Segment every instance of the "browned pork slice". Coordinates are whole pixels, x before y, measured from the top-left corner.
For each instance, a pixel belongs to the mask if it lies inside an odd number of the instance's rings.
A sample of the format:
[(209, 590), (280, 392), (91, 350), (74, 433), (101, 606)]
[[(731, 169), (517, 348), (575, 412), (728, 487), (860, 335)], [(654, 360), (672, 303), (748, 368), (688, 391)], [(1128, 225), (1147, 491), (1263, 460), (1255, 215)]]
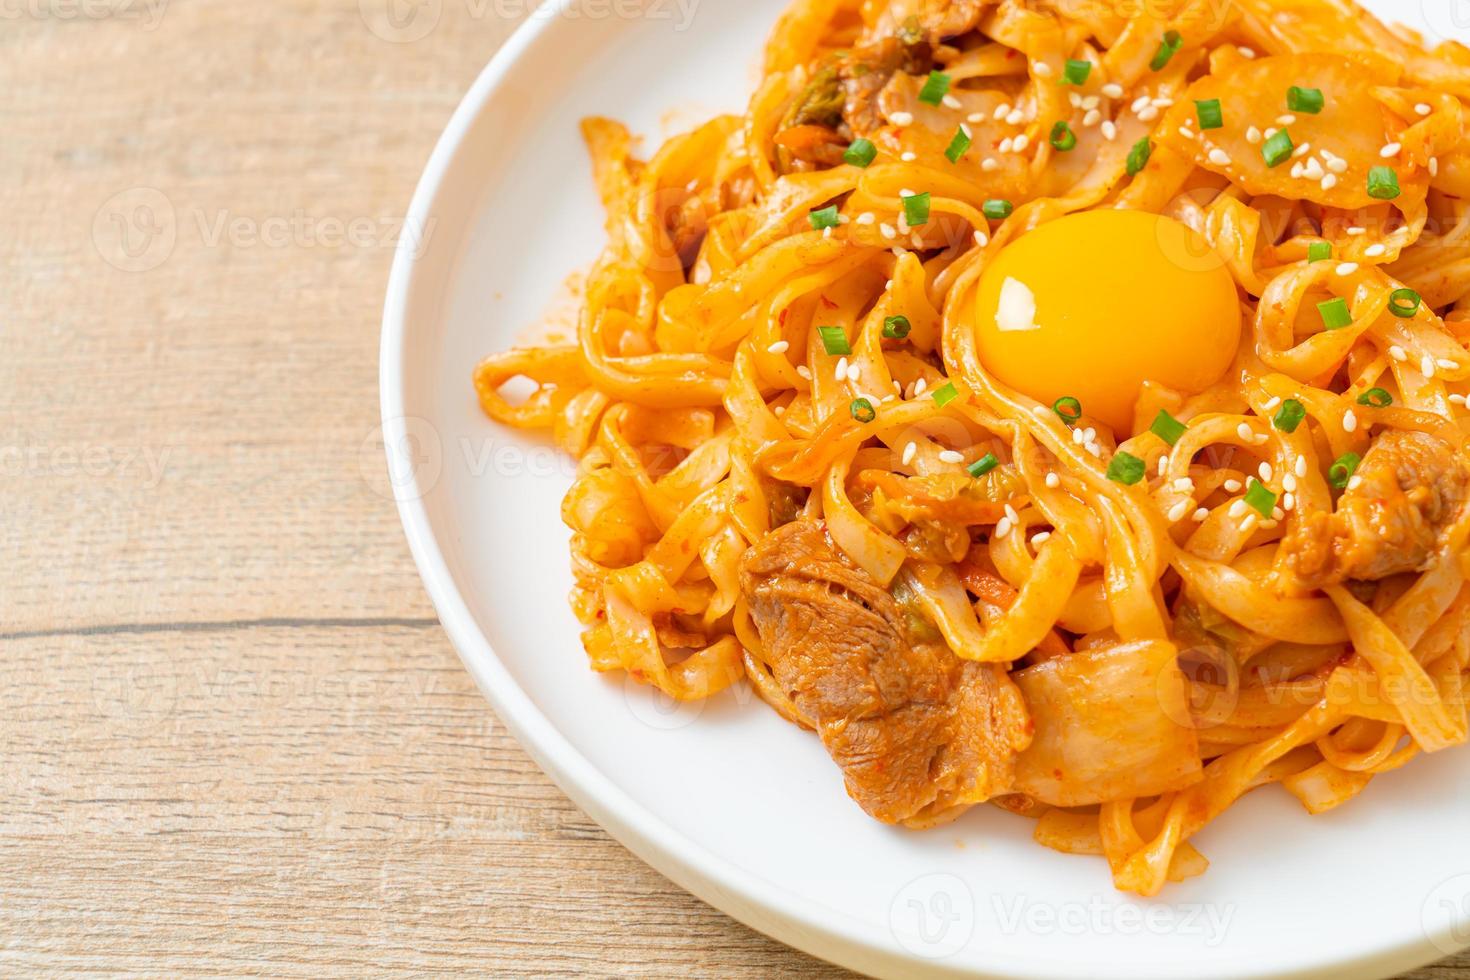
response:
[(982, 801), (1010, 787), (1017, 752), (1029, 742), (1030, 724), (1021, 697), (1001, 666), (960, 661), (942, 642), (925, 642), (910, 636), (905, 615), (891, 595), (862, 570), (840, 555), (820, 523), (801, 519), (769, 533), (748, 552), (741, 568), (742, 587), (777, 683), (816, 726), (823, 743), (844, 774), (849, 795), (872, 816), (889, 824), (929, 816), (951, 807)]
[(1388, 431), (1379, 436), (1358, 467), (1351, 487), (1342, 494), (1333, 513), (1309, 514), (1284, 542), (1290, 561), (1303, 584), (1316, 587), (1348, 580), (1375, 580), (1402, 572), (1426, 570), (1437, 550), (1440, 533), (1457, 518), (1467, 497), (1467, 473), (1453, 446), (1431, 434), (1408, 431)]

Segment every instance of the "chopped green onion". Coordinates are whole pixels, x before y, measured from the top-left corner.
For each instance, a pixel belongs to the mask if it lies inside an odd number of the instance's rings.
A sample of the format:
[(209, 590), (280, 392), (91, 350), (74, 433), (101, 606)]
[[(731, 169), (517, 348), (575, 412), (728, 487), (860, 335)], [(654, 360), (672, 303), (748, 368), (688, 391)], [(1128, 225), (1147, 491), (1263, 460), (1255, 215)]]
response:
[(1304, 112), (1310, 114), (1317, 114), (1321, 112), (1325, 104), (1325, 99), (1321, 89), (1292, 86), (1287, 91), (1287, 104), (1289, 109), (1294, 112)]
[(1381, 387), (1375, 387), (1367, 390), (1356, 399), (1358, 403), (1369, 407), (1380, 408), (1388, 407), (1393, 401), (1391, 394)]
[(903, 198), (903, 206), (907, 224), (911, 227), (915, 227), (925, 224), (929, 220), (931, 197), (930, 192), (919, 193)]
[(1187, 430), (1187, 426), (1175, 418), (1167, 411), (1160, 409), (1149, 430), (1173, 447)]
[(1266, 518), (1270, 518), (1276, 504), (1277, 496), (1255, 478), (1251, 478), (1244, 497), (1245, 503)]
[(1077, 86), (1083, 85), (1087, 80), (1093, 67), (1091, 62), (1086, 60), (1068, 60), (1065, 65), (1064, 72), (1064, 83)]
[(963, 126), (957, 128), (955, 133), (948, 147), (945, 152), (945, 156), (953, 163), (957, 163), (972, 145), (972, 139), (965, 131)]
[(1345, 489), (1347, 485), (1361, 461), (1361, 457), (1355, 453), (1349, 452), (1338, 458), (1329, 469), (1329, 483), (1336, 489)]
[(911, 323), (904, 315), (897, 315), (884, 318), (882, 336), (889, 339), (905, 339), (911, 331)]
[(835, 325), (831, 326), (818, 326), (817, 329), (825, 351), (829, 356), (843, 356), (852, 354), (849, 342), (843, 327)]
[(810, 213), (808, 217), (811, 225), (814, 229), (819, 230), (839, 226), (840, 220), (837, 205), (833, 205)]
[(1151, 156), (1152, 148), (1151, 141), (1146, 137), (1137, 141), (1131, 149), (1127, 158), (1127, 171), (1130, 176), (1135, 176), (1145, 168)]
[(877, 151), (875, 144), (865, 138), (858, 138), (852, 142), (845, 152), (843, 158), (846, 163), (862, 168), (868, 167), (876, 157)]
[(1262, 156), (1268, 166), (1273, 168), (1280, 165), (1290, 158), (1295, 147), (1290, 135), (1286, 130), (1282, 129), (1265, 141), (1262, 147)]
[(1220, 100), (1216, 99), (1209, 100), (1195, 100), (1198, 121), (1201, 129), (1206, 130), (1218, 129), (1223, 127), (1223, 113)]
[(1376, 166), (1370, 169), (1368, 177), (1368, 193), (1370, 197), (1380, 200), (1392, 200), (1398, 197), (1401, 192), (1397, 174), (1393, 168), (1385, 166)]
[(1077, 139), (1069, 124), (1065, 121), (1058, 121), (1052, 128), (1050, 135), (1050, 144), (1059, 151), (1068, 152), (1075, 148)]
[(1407, 319), (1414, 317), (1421, 305), (1422, 301), (1420, 294), (1410, 288), (1399, 288), (1390, 294), (1388, 305), (1389, 312), (1398, 317)]
[(1163, 69), (1182, 46), (1182, 36), (1176, 31), (1171, 30), (1165, 33), (1162, 37), (1160, 45), (1150, 63), (1151, 70), (1157, 72)]
[(948, 93), (951, 79), (949, 75), (936, 71), (931, 71), (918, 95), (919, 101), (934, 106), (941, 105), (944, 96)]
[(1341, 297), (1318, 303), (1317, 307), (1325, 329), (1334, 330), (1349, 326), (1353, 320), (1351, 312), (1345, 300)]
[(1071, 396), (1063, 396), (1055, 401), (1052, 408), (1069, 426), (1081, 418), (1082, 408), (1080, 401), (1076, 398)]
[(931, 395), (936, 404), (941, 408), (958, 397), (958, 391), (952, 382), (948, 382), (933, 391)]
[(991, 471), (999, 464), (997, 457), (992, 453), (988, 453), (967, 467), (967, 472), (973, 477), (980, 477)]
[(1011, 216), (1014, 210), (1012, 202), (1002, 199), (988, 199), (982, 205), (982, 212), (986, 218), (993, 220), (1003, 220)]
[(1331, 259), (1332, 255), (1332, 247), (1330, 243), (1323, 241), (1319, 241), (1310, 243), (1308, 249), (1308, 259), (1309, 263), (1314, 263)]
[(1143, 460), (1125, 451), (1118, 451), (1113, 457), (1109, 464), (1106, 475), (1109, 480), (1127, 485), (1137, 484), (1143, 477), (1146, 471), (1146, 466)]
[(864, 424), (872, 422), (876, 417), (876, 411), (869, 399), (860, 397), (850, 402), (850, 415), (857, 421)]
[(1288, 433), (1293, 433), (1305, 418), (1305, 407), (1301, 401), (1294, 399), (1286, 399), (1281, 405), (1273, 419), (1273, 424), (1276, 429)]

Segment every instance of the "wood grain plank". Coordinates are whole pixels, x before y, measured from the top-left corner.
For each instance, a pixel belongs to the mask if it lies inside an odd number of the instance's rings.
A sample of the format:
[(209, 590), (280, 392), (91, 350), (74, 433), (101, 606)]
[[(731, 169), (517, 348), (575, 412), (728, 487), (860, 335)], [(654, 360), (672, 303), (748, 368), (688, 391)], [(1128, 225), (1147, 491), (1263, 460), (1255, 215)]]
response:
[[(382, 480), (376, 429), (376, 332), (395, 226), (436, 136), (475, 74), (524, 15), (515, 5), (426, 0), (439, 19), (420, 40), (396, 44), (373, 0), (280, 0), (270, 3), (121, 1), (69, 19), (60, 5), (28, 5), (0, 31), (0, 58), (13, 82), (0, 106), (0, 212), (0, 767), (0, 970), (7, 975), (498, 975), (836, 978), (851, 975), (762, 938), (687, 895), (630, 856), (565, 799), (498, 723), (449, 648), (419, 585)], [(1415, 973), (1416, 978), (1470, 978), (1470, 956)]]

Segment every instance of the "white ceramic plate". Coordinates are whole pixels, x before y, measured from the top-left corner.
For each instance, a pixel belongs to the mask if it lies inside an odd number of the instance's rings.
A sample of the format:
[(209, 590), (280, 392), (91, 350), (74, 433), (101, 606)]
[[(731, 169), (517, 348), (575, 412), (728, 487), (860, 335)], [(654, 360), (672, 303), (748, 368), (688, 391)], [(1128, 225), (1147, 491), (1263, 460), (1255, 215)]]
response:
[[(1031, 842), (1029, 821), (983, 806), (947, 828), (919, 834), (879, 826), (847, 799), (839, 774), (815, 738), (790, 727), (744, 689), (696, 706), (664, 704), (648, 689), (589, 671), (565, 597), (571, 583), (559, 503), (572, 469), (544, 442), (492, 425), (477, 411), (469, 374), (479, 356), (506, 347), (538, 321), (569, 273), (589, 265), (602, 244), (602, 219), (577, 131), (579, 117), (600, 113), (626, 120), (656, 143), (674, 111), (680, 124), (742, 106), (756, 74), (762, 41), (781, 8), (781, 0), (552, 0), (495, 58), (458, 109), (430, 162), (412, 204), (408, 227), (425, 233), (398, 254), (386, 307), (381, 368), (384, 431), (403, 523), (429, 594), (464, 661), (507, 725), (570, 797), (624, 844), (689, 891), (761, 931), (819, 956), (880, 976), (1128, 977), (1381, 976), (1447, 955), (1470, 940), (1470, 749), (1416, 760), (1337, 812), (1312, 818), (1279, 789), (1252, 793), (1196, 839), (1214, 865), (1208, 873), (1148, 902), (1114, 892), (1102, 860), (1060, 855)], [(1470, 34), (1455, 4), (1426, 0), (1428, 26), (1447, 36)], [(1371, 5), (1422, 20), (1418, 4), (1381, 0)]]

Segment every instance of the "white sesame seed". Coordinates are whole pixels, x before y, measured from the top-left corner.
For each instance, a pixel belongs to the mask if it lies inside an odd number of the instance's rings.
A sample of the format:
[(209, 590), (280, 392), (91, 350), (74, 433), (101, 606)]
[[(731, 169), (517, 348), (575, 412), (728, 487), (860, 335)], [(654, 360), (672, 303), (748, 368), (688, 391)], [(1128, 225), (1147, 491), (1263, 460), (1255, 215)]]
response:
[(1433, 379), (1435, 375), (1435, 370), (1436, 366), (1434, 360), (1430, 355), (1426, 354), (1422, 356), (1420, 368), (1422, 373), (1426, 379)]
[(1095, 457), (1101, 457), (1101, 446), (1095, 442), (1088, 442), (1084, 448)]
[(967, 138), (973, 139), (973, 132), (967, 123), (961, 123), (958, 128)]
[(979, 123), (984, 121), (985, 117), (983, 113), (976, 112), (966, 115), (966, 121), (970, 123)]
[(776, 354), (781, 354), (786, 352), (789, 348), (789, 342), (785, 340), (780, 340), (771, 344), (767, 349), (769, 353)]
[(1254, 59), (1256, 57), (1256, 53), (1252, 48), (1246, 47), (1239, 47), (1238, 51), (1240, 55), (1248, 60)]
[(1308, 468), (1307, 460), (1305, 456), (1298, 456), (1294, 465), (1295, 475), (1300, 479), (1305, 478), (1307, 474)]
[(1288, 127), (1297, 123), (1297, 117), (1290, 113), (1279, 115), (1275, 120), (1278, 125), (1282, 127)]
[(907, 188), (902, 188), (898, 191), (901, 198), (906, 198), (911, 196), (915, 196), (915, 192), (911, 189)]
[(1139, 112), (1150, 104), (1150, 98), (1146, 95), (1140, 95), (1130, 104), (1130, 110), (1135, 113)]
[(1356, 490), (1362, 485), (1363, 477), (1355, 475), (1349, 479), (1346, 488), (1348, 490)]
[(1398, 155), (1402, 148), (1402, 144), (1394, 141), (1383, 146), (1380, 151), (1380, 158), (1389, 159)]
[(1278, 396), (1274, 396), (1266, 402), (1263, 407), (1265, 411), (1269, 412), (1274, 410), (1281, 405), (1282, 399)]
[(1391, 345), (1388, 352), (1391, 358), (1399, 362), (1404, 362), (1408, 360), (1406, 351), (1400, 345)]
[(1100, 96), (1096, 95), (1090, 95), (1085, 97), (1081, 101), (1081, 108), (1085, 110), (1091, 110), (1099, 107), (1101, 100)]
[(904, 111), (897, 111), (890, 114), (889, 118), (892, 123), (898, 126), (908, 126), (913, 124), (914, 120), (912, 113)]
[(1261, 482), (1264, 483), (1271, 481), (1273, 474), (1273, 468), (1269, 462), (1262, 462), (1258, 468), (1258, 475)]
[(1014, 152), (1019, 153), (1023, 152), (1029, 145), (1029, 136), (1025, 132), (1015, 137), (1013, 148)]
[(1338, 183), (1338, 178), (1336, 174), (1328, 173), (1321, 178), (1320, 185), (1323, 191), (1331, 191)]
[(1366, 229), (1360, 226), (1352, 226), (1347, 229), (1347, 234), (1354, 237), (1362, 236), (1366, 234)]
[(1346, 172), (1349, 168), (1349, 164), (1345, 159), (1337, 157), (1328, 157), (1326, 166), (1331, 173), (1339, 175)]
[(960, 452), (950, 449), (939, 451), (938, 457), (940, 461), (952, 464), (962, 462), (964, 457)]
[(1191, 130), (1186, 127), (1180, 127), (1178, 131), (1181, 136), (1187, 140), (1195, 138), (1195, 134)]
[(1246, 135), (1247, 142), (1253, 145), (1259, 144), (1263, 138), (1261, 132), (1256, 126), (1253, 125), (1247, 128)]
[(1166, 473), (1168, 466), (1168, 458), (1166, 454), (1159, 457), (1157, 464), (1157, 474), (1161, 477)]
[(1002, 153), (1010, 153), (1013, 145), (1013, 139), (1010, 137), (1005, 137), (998, 146), (998, 151)]
[(1018, 108), (1007, 114), (1005, 121), (1006, 123), (1013, 126), (1021, 125), (1025, 120), (1025, 114), (1022, 109)]
[(942, 104), (947, 108), (954, 110), (962, 108), (960, 101), (953, 95), (947, 93), (942, 99)]
[(1437, 367), (1443, 370), (1450, 371), (1456, 371), (1459, 367), (1458, 362), (1448, 358), (1438, 358), (1436, 362)]
[(994, 535), (994, 539), (1002, 539), (1007, 536), (1011, 529), (1011, 521), (1007, 518), (1003, 518), (996, 524)]
[(1175, 480), (1171, 485), (1174, 490), (1184, 493), (1191, 493), (1194, 489), (1194, 484), (1192, 479), (1188, 477), (1183, 477)]
[(1287, 513), (1295, 509), (1295, 496), (1293, 492), (1287, 491), (1283, 496), (1281, 505), (1281, 509)]
[(1309, 142), (1305, 142), (1298, 146), (1297, 146), (1293, 152), (1293, 156), (1299, 158), (1311, 152), (1311, 145)]
[(1426, 103), (1420, 103), (1415, 106), (1415, 111), (1421, 116), (1427, 116), (1431, 114), (1433, 110), (1432, 106)]
[(1177, 522), (1183, 519), (1190, 512), (1192, 501), (1187, 498), (1176, 503), (1169, 511), (1167, 517), (1170, 522)]
[(1080, 108), (1082, 104), (1082, 98), (1080, 94), (1074, 91), (1069, 93), (1069, 99), (1070, 105), (1074, 108)]
[(1203, 522), (1209, 515), (1209, 509), (1201, 507), (1194, 511), (1192, 518), (1195, 522)]
[(1084, 429), (1085, 442), (1086, 441), (1090, 442), (1095, 440), (1096, 436), (1096, 429), (1093, 427), (1088, 427)]
[(1306, 161), (1304, 169), (1304, 175), (1307, 179), (1318, 181), (1326, 175), (1323, 166), (1317, 158), (1313, 157)]
[(1279, 130), (1275, 127), (1268, 127), (1264, 132), (1264, 136), (1267, 140), (1274, 136)]
[(927, 379), (921, 378), (915, 382), (913, 390), (913, 396), (916, 397), (922, 395), (927, 388)]
[(875, 223), (876, 219), (876, 215), (872, 212), (862, 212), (856, 219), (856, 224), (861, 225), (871, 225)]
[(983, 172), (993, 172), (999, 168), (999, 163), (995, 158), (986, 157), (981, 164), (981, 168)]
[(1285, 473), (1282, 482), (1283, 490), (1289, 492), (1294, 492), (1297, 488), (1297, 479), (1294, 473)]
[(921, 250), (925, 247), (922, 236), (919, 232), (914, 232), (911, 236), (910, 240), (916, 250)]
[(1111, 120), (1104, 119), (1101, 124), (1101, 131), (1105, 139), (1109, 141), (1115, 140), (1117, 135), (1117, 128), (1115, 123)]
[(840, 357), (835, 368), (835, 377), (838, 382), (844, 381), (846, 377), (848, 362), (846, 357)]
[(1240, 491), (1243, 487), (1241, 481), (1233, 479), (1228, 479), (1222, 484), (1222, 488), (1228, 493), (1235, 493)]
[(1101, 112), (1097, 109), (1093, 109), (1087, 111), (1082, 121), (1082, 126), (1086, 128), (1097, 125), (1101, 119)]
[(911, 151), (906, 151), (899, 156), (902, 162), (912, 162), (917, 159), (917, 154)]
[(894, 227), (887, 223), (882, 223), (880, 226), (880, 232), (885, 239), (889, 239), (891, 240), (897, 237), (897, 233)]
[(1253, 438), (1254, 433), (1250, 426), (1246, 423), (1242, 422), (1237, 426), (1237, 433), (1240, 438), (1244, 440), (1249, 440)]
[(1428, 171), (1432, 178), (1437, 176), (1439, 171), (1439, 161), (1438, 157), (1431, 157), (1428, 162)]
[(1220, 166), (1228, 166), (1231, 162), (1231, 157), (1223, 149), (1215, 148), (1210, 151), (1208, 158), (1210, 162)]
[(1273, 524), (1285, 518), (1285, 512), (1283, 508), (1279, 506), (1273, 507), (1271, 515)]
[(1137, 113), (1137, 118), (1141, 121), (1150, 122), (1158, 118), (1161, 110), (1151, 105), (1144, 108)]
[(1088, 441), (1085, 430), (1081, 429), (1073, 429), (1073, 440), (1076, 445), (1081, 445)]
[(1173, 98), (1163, 97), (1156, 97), (1151, 100), (1151, 105), (1157, 108), (1166, 108), (1171, 107), (1175, 104)]
[(833, 230), (831, 226), (830, 226), (823, 228), (823, 235), (824, 239), (831, 239)]
[(1447, 399), (1453, 404), (1464, 406), (1467, 404), (1467, 396), (1462, 394), (1450, 394)]
[(1366, 257), (1376, 258), (1385, 255), (1387, 251), (1386, 245), (1382, 243), (1376, 243), (1367, 247), (1364, 253)]
[(1004, 506), (1004, 514), (1011, 520), (1013, 524), (1018, 524), (1020, 523), (1018, 515), (1011, 504), (1007, 503)]
[(1035, 405), (1032, 410), (1034, 415), (1044, 420), (1049, 420), (1053, 417), (1053, 412), (1045, 406), (1039, 405)]
[(1001, 121), (1010, 113), (1011, 107), (1009, 103), (1001, 103), (994, 111), (992, 118), (996, 121)]
[(1031, 543), (1033, 547), (1039, 546), (1047, 541), (1051, 536), (1051, 532), (1047, 531), (1043, 531), (1038, 533), (1031, 538)]
[(811, 373), (808, 367), (804, 365), (798, 365), (796, 368), (796, 373), (803, 379), (810, 381), (812, 377)]
[(773, 413), (777, 418), (784, 416), (787, 407), (779, 405), (773, 409)]
[(1359, 267), (1357, 263), (1349, 262), (1343, 262), (1336, 267), (1336, 274), (1340, 276), (1348, 276), (1358, 271)]
[(1290, 169), (1290, 177), (1293, 179), (1300, 179), (1305, 177), (1305, 166), (1300, 162), (1295, 162)]
[(895, 401), (897, 396), (890, 394), (885, 396), (881, 399), (881, 403), (889, 403)]
[(984, 232), (977, 229), (974, 233), (974, 239), (977, 246), (984, 249), (989, 243), (989, 236)]
[(1253, 513), (1246, 516), (1244, 520), (1240, 523), (1240, 528), (1243, 533), (1249, 533), (1253, 531), (1258, 521), (1257, 515)]
[(1237, 499), (1232, 502), (1227, 511), (1228, 517), (1237, 518), (1245, 514), (1247, 506), (1243, 499)]
[(1101, 93), (1105, 96), (1111, 99), (1117, 99), (1122, 97), (1124, 93), (1123, 87), (1117, 83), (1108, 83), (1101, 87)]
[(1342, 427), (1345, 432), (1351, 433), (1357, 429), (1357, 418), (1353, 410), (1349, 409), (1344, 412), (1342, 420)]
[(1048, 63), (1038, 61), (1033, 63), (1033, 72), (1041, 78), (1051, 77), (1053, 73), (1053, 69)]
[(896, 219), (897, 232), (902, 235), (907, 235), (911, 230), (906, 218), (906, 214), (899, 214)]
[(1055, 473), (1048, 473), (1045, 478), (1045, 485), (1049, 488), (1054, 489), (1060, 486), (1060, 477)]

